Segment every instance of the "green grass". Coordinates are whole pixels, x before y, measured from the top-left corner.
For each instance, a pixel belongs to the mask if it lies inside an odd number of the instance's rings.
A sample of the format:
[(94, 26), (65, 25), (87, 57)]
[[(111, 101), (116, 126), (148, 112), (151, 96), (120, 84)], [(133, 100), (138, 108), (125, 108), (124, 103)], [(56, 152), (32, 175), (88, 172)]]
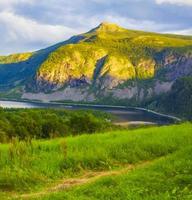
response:
[[(7, 196), (14, 192), (23, 192), (40, 190), (47, 185), (51, 185), (55, 181), (69, 177), (78, 176), (89, 170), (109, 170), (122, 167), (122, 164), (136, 164), (142, 161), (151, 160), (164, 157), (161, 161), (156, 161), (153, 165), (143, 169), (136, 170), (132, 173), (123, 176), (106, 178), (91, 185), (84, 186), (66, 193), (60, 193), (49, 199), (126, 199), (125, 196), (132, 195), (132, 199), (141, 199), (141, 195), (145, 195), (152, 199), (158, 192), (162, 195), (168, 195), (170, 191), (175, 191), (175, 187), (180, 192), (185, 189), (188, 195), (190, 193), (186, 187), (191, 187), (191, 183), (189, 178), (191, 175), (190, 158), (192, 139), (192, 126), (190, 122), (184, 124), (135, 130), (131, 131), (115, 131), (102, 134), (86, 135), (43, 141), (32, 141), (32, 143), (20, 142), (16, 141), (11, 144), (0, 145), (0, 194)], [(171, 184), (167, 190), (168, 194), (164, 194), (165, 186), (168, 182), (163, 183), (165, 180), (170, 181)], [(180, 188), (179, 180), (174, 178), (177, 174), (183, 180), (183, 184)], [(120, 198), (121, 192), (123, 196)], [(173, 176), (170, 175), (173, 171)]]
[(63, 192), (46, 196), (47, 197), (38, 198), (36, 199), (47, 200), (52, 200), (50, 199), (59, 200), (71, 200), (75, 199), (82, 200), (104, 200), (108, 199), (113, 200), (175, 200), (188, 200), (192, 199), (192, 161), (191, 157), (192, 153), (192, 147), (185, 148), (158, 161), (156, 161), (152, 164), (146, 167), (140, 168), (133, 171), (133, 172), (113, 177), (112, 176), (103, 178), (99, 180), (94, 183), (83, 186)]
[(3, 64), (16, 63), (28, 60), (33, 54), (32, 52), (27, 52), (29, 53), (22, 53), (14, 54), (6, 56), (0, 56), (0, 64)]

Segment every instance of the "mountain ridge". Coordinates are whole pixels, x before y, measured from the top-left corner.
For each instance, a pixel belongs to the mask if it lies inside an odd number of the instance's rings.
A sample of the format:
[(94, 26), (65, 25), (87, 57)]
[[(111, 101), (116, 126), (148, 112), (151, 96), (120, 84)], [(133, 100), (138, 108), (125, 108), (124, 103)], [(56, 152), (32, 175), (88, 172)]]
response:
[[(180, 78), (192, 75), (192, 37), (148, 32), (132, 30), (128, 30), (112, 23), (104, 22), (100, 25), (86, 33), (74, 36), (68, 40), (38, 51), (28, 54), (6, 57), (8, 58), (0, 58), (0, 90), (5, 90), (1, 96), (7, 96), (5, 94), (9, 94), (8, 96), (14, 96), (17, 92), (17, 97), (28, 99), (33, 99), (45, 101), (73, 101), (96, 102), (104, 102), (117, 104), (140, 105), (149, 102), (170, 91), (175, 82)], [(154, 102), (149, 105), (154, 105)]]

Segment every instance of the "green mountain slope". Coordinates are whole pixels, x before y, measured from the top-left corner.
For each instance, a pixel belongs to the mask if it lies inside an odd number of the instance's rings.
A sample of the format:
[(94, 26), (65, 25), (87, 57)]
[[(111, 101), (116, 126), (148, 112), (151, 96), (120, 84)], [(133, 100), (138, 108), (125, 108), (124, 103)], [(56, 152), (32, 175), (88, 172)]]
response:
[(47, 48), (35, 52), (29, 53), (27, 53), (15, 54), (7, 56), (0, 56), (0, 91), (10, 91), (8, 90), (14, 89), (19, 86), (24, 86), (32, 80), (37, 72), (38, 69), (41, 65), (47, 58), (50, 53), (54, 51), (59, 47), (70, 43), (74, 43), (78, 42), (79, 38), (80, 37), (73, 37), (68, 40), (57, 44)]
[(6, 57), (0, 57), (0, 90), (5, 92), (0, 96), (10, 96), (19, 89), (20, 98), (53, 101), (76, 101), (108, 103), (135, 105), (146, 105), (154, 99), (163, 94), (170, 92), (175, 81), (183, 77), (192, 75), (192, 37), (166, 34), (162, 34), (139, 31), (129, 30), (122, 28), (115, 24), (103, 23), (97, 27), (86, 33), (74, 36), (67, 41), (58, 44), (49, 48), (32, 53)]
[[(62, 46), (50, 54), (46, 61), (40, 66), (36, 78), (36, 83), (39, 84), (39, 89), (44, 91), (52, 89), (57, 86), (62, 87), (67, 82), (74, 79), (79, 79), (84, 76), (91, 81), (96, 78), (99, 80), (108, 76), (117, 79), (119, 82), (132, 79), (146, 79), (154, 77), (156, 74), (157, 69), (168, 62), (175, 62), (178, 57), (186, 55), (191, 55), (192, 47), (192, 42), (191, 38), (180, 38), (175, 36), (158, 34), (127, 30), (113, 24), (104, 23), (87, 33), (82, 35), (82, 39), (77, 44), (73, 44)], [(167, 60), (159, 58), (164, 56)], [(96, 76), (95, 73), (99, 71)]]
[(164, 95), (155, 102), (154, 101), (154, 105), (156, 103), (155, 107), (157, 107), (161, 109), (162, 111), (171, 113), (175, 113), (181, 116), (186, 117), (190, 119), (192, 119), (192, 76), (190, 77), (185, 77), (178, 80), (174, 83), (172, 89), (169, 93)]
[(28, 60), (32, 55), (32, 53), (22, 53), (20, 54), (15, 54), (7, 56), (0, 56), (0, 64), (16, 63)]

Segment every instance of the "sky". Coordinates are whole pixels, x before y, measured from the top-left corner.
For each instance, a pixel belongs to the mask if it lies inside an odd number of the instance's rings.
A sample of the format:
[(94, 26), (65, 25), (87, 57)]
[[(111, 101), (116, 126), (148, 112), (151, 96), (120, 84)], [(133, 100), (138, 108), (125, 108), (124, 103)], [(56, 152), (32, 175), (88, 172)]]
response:
[(126, 28), (131, 29), (168, 33), (192, 35), (192, 0), (0, 0), (0, 41), (1, 43), (0, 54), (5, 55), (13, 53), (37, 50), (65, 40), (74, 35), (89, 31), (91, 29), (97, 26), (102, 22), (105, 21), (118, 24)]

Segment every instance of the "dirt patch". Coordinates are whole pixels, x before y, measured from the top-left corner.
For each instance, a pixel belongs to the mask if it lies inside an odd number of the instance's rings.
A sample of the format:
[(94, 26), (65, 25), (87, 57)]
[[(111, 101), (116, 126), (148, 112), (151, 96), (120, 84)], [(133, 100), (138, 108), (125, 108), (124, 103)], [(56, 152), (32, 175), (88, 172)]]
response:
[[(68, 189), (78, 186), (90, 183), (95, 181), (103, 177), (121, 175), (119, 174), (127, 173), (137, 168), (143, 167), (148, 164), (152, 162), (149, 161), (146, 161), (139, 164), (134, 165), (128, 164), (130, 165), (122, 165), (123, 169), (107, 171), (91, 172), (86, 172), (83, 176), (76, 178), (72, 178), (59, 181), (54, 185), (40, 192), (25, 194), (19, 195), (12, 197), (15, 199), (29, 199), (47, 195)], [(116, 164), (119, 166), (119, 163)]]

